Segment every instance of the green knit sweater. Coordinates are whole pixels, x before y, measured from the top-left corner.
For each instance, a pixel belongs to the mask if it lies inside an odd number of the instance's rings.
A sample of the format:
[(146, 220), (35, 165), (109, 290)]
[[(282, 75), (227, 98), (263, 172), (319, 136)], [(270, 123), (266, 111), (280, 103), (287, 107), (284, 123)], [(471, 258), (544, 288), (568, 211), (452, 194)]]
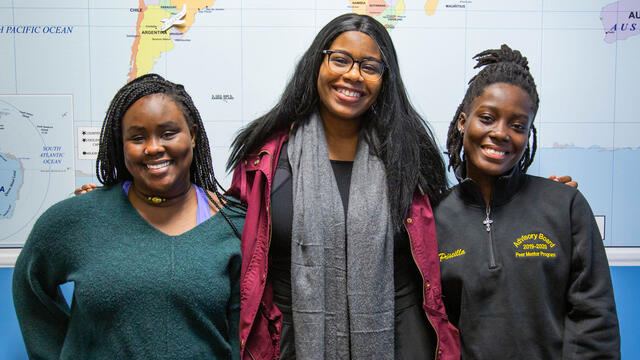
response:
[[(170, 236), (160, 232), (139, 215), (130, 203), (120, 185), (101, 189), (57, 203), (45, 212), (36, 223), (16, 263), (13, 281), (14, 303), (27, 350), (30, 359), (239, 359), (238, 327), (239, 317), (240, 243), (220, 212), (181, 236)], [(71, 308), (67, 305), (57, 285), (74, 281), (74, 292)], [(241, 215), (230, 216), (236, 227), (241, 230), (244, 220)]]

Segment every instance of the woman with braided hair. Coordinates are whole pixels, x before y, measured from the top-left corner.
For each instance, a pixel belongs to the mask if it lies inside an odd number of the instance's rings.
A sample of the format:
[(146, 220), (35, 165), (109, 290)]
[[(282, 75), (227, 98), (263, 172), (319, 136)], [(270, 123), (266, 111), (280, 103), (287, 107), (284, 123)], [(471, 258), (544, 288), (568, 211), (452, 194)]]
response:
[(447, 142), (449, 165), (454, 169), (459, 182), (437, 206), (435, 213), (444, 302), (450, 320), (460, 330), (462, 359), (616, 359), (620, 357), (618, 323), (608, 265), (601, 237), (588, 203), (578, 190), (549, 180), (525, 174), (536, 152), (536, 132), (533, 123), (539, 104), (538, 92), (526, 58), (503, 44), (500, 49), (481, 52), (475, 58), (481, 71), (470, 80), (468, 89), (450, 125)]
[[(122, 86), (112, 101), (103, 124), (96, 167), (98, 179), (105, 186), (84, 195), (59, 202), (46, 211), (36, 223), (16, 263), (13, 282), (14, 303), (29, 357), (47, 359), (239, 359), (238, 335), (240, 271), (241, 264), (239, 232), (244, 223), (244, 208), (237, 200), (223, 195), (213, 172), (208, 141), (199, 112), (183, 87), (151, 73)], [(70, 281), (75, 283), (71, 308), (60, 293), (59, 285)]]

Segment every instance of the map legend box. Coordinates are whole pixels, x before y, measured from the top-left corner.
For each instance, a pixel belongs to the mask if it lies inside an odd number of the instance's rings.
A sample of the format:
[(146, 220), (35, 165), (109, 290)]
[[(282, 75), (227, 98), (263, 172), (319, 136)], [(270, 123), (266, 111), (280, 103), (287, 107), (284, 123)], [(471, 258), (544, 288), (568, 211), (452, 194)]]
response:
[(99, 146), (100, 135), (101, 131), (101, 127), (77, 127), (78, 155), (78, 160), (95, 160), (97, 157)]

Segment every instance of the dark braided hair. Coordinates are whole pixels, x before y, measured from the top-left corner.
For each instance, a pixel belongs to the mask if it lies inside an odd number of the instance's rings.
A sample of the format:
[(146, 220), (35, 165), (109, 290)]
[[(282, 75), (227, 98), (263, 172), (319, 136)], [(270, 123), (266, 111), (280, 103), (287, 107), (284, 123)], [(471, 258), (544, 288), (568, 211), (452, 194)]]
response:
[[(190, 179), (196, 185), (204, 189), (209, 200), (224, 217), (238, 237), (240, 237), (239, 231), (231, 221), (225, 212), (227, 210), (237, 213), (241, 213), (246, 210), (244, 205), (234, 199), (223, 196), (224, 190), (214, 175), (209, 144), (201, 117), (191, 98), (182, 85), (173, 83), (156, 74), (147, 74), (136, 79), (123, 86), (116, 94), (110, 104), (102, 127), (98, 155), (96, 163), (96, 172), (98, 180), (106, 186), (111, 186), (133, 178), (125, 165), (123, 148), (122, 129), (122, 120), (127, 110), (138, 100), (146, 96), (154, 94), (162, 94), (172, 99), (184, 116), (190, 128), (195, 124), (197, 128), (193, 157), (190, 169)], [(217, 201), (213, 200), (209, 192), (213, 192), (220, 199), (228, 205), (224, 211)]]
[[(486, 50), (474, 56), (478, 62), (474, 68), (484, 67), (480, 72), (470, 79), (468, 89), (451, 122), (449, 127), (446, 146), (448, 151), (449, 163), (448, 167), (455, 169), (464, 163), (460, 155), (463, 147), (463, 137), (458, 128), (458, 121), (462, 112), (467, 113), (471, 104), (475, 98), (482, 95), (483, 91), (486, 87), (495, 83), (506, 83), (519, 87), (528, 94), (533, 104), (533, 118), (535, 118), (539, 105), (539, 98), (534, 80), (530, 72), (527, 59), (518, 50), (514, 50), (503, 44), (500, 49), (494, 49)], [(537, 136), (535, 127), (532, 122), (531, 129), (533, 136), (531, 145), (528, 144), (518, 166), (524, 174), (533, 161), (537, 145)]]

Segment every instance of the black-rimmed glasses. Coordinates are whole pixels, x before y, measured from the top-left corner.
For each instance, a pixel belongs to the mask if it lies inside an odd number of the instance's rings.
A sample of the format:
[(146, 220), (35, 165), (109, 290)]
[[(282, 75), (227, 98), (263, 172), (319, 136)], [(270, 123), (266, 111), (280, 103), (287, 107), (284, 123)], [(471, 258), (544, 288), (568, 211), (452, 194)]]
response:
[(385, 67), (382, 62), (374, 59), (355, 60), (351, 55), (345, 52), (337, 50), (323, 50), (322, 53), (327, 55), (328, 66), (330, 70), (338, 74), (344, 74), (350, 71), (356, 62), (359, 66), (359, 73), (366, 81), (377, 81), (382, 77)]

